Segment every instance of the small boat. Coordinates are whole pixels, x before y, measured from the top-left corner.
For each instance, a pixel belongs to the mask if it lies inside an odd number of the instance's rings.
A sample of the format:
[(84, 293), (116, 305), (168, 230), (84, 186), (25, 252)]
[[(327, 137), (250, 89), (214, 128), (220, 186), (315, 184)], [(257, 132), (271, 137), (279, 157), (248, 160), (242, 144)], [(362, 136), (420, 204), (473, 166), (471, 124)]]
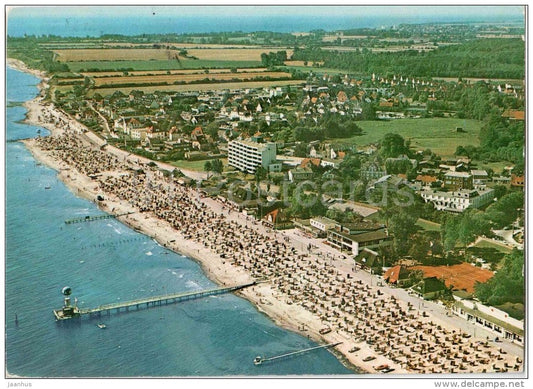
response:
[(323, 334), (327, 334), (331, 332), (332, 331), (331, 328), (327, 327), (321, 329), (320, 328), (319, 333), (323, 335)]
[(106, 327), (106, 325), (102, 323), (98, 324), (97, 323), (97, 327), (101, 329), (105, 329)]
[(46, 186), (45, 189), (47, 190), (51, 188), (50, 186)]
[(260, 356), (256, 356), (258, 357), (255, 357), (253, 362), (255, 366), (256, 365), (260, 365), (262, 362), (262, 357)]
[(376, 359), (374, 356), (369, 356), (363, 359), (364, 362), (368, 362), (373, 360)]
[(382, 370), (382, 373), (389, 373), (395, 370), (394, 368), (389, 368)]
[(360, 349), (361, 348), (356, 346), (352, 348), (347, 352), (352, 353), (356, 352), (360, 350)]
[(389, 365), (385, 364), (381, 365), (380, 365), (376, 367), (373, 368), (378, 371), (389, 369)]

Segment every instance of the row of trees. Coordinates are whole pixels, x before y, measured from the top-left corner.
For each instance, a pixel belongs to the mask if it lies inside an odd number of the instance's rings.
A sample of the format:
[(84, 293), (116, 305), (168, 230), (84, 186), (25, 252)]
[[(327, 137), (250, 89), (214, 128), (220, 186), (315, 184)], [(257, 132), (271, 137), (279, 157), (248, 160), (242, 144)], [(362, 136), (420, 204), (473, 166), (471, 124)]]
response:
[(482, 302), (493, 306), (503, 304), (508, 302), (515, 303), (524, 303), (525, 297), (524, 268), (524, 252), (515, 249), (512, 253), (505, 256), (501, 268), (491, 279), (484, 283), (476, 283), (475, 288), (475, 294)]
[(274, 66), (280, 66), (284, 64), (284, 63), (287, 59), (287, 52), (285, 51), (276, 51), (278, 52), (262, 53), (261, 55), (261, 59), (262, 65), (268, 68), (270, 68)]
[(465, 247), (474, 241), (479, 236), (491, 234), (491, 229), (501, 229), (511, 224), (522, 214), (524, 205), (524, 191), (508, 193), (489, 206), (484, 212), (476, 209), (469, 209), (459, 215), (447, 215), (441, 226), (442, 241), (446, 250), (453, 250), (458, 245)]
[(345, 138), (362, 134), (363, 130), (359, 126), (356, 121), (346, 116), (334, 115), (325, 115), (316, 122), (309, 120), (303, 121), (294, 127), (293, 132), (294, 141), (312, 142), (310, 141), (339, 138)]
[[(329, 52), (318, 47), (311, 47), (303, 49), (296, 48), (292, 57), (293, 60), (324, 61), (324, 67), (343, 69), (356, 73), (369, 74), (373, 72), (383, 74), (393, 71), (394, 73), (418, 77), (471, 77), (494, 78), (508, 78), (523, 79), (525, 72), (525, 43), (520, 39), (478, 39), (461, 44), (442, 47), (430, 52), (406, 51), (400, 52), (378, 53), (367, 51), (360, 52), (340, 51)], [(498, 53), (498, 62), (494, 57), (494, 53)]]

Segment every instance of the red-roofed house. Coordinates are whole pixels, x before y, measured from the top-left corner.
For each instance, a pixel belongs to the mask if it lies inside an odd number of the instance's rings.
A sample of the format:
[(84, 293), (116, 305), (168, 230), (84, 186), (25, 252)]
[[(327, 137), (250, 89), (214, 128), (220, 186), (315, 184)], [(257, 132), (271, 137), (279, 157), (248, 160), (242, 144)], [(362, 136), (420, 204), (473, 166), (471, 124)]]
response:
[(502, 117), (507, 118), (510, 120), (517, 120), (524, 121), (525, 119), (525, 111), (520, 110), (516, 110), (508, 109), (503, 112)]
[(196, 140), (199, 137), (204, 135), (201, 127), (199, 126), (192, 131), (191, 136), (192, 138)]
[(345, 92), (341, 90), (341, 91), (338, 92), (337, 96), (337, 100), (339, 103), (343, 103), (347, 101), (348, 99), (348, 98)]
[(318, 167), (319, 165), (320, 167), (320, 162), (321, 162), (319, 158), (304, 158), (299, 166), (303, 168), (305, 168), (307, 167), (311, 164)]
[(511, 177), (511, 186), (518, 187), (524, 187), (525, 183), (524, 182), (524, 175), (518, 176), (514, 174), (512, 174)]
[(431, 186), (432, 183), (437, 182), (437, 178), (433, 176), (427, 175), (418, 175), (415, 180), (417, 182), (421, 182), (422, 185), (427, 187)]
[(403, 285), (408, 278), (410, 273), (406, 268), (400, 265), (398, 265), (389, 269), (385, 272), (383, 277), (385, 281), (391, 284), (395, 284), (400, 286)]
[(282, 209), (275, 209), (265, 215), (262, 219), (263, 223), (268, 226), (276, 229), (279, 228), (285, 228), (292, 227), (292, 222), (285, 214)]

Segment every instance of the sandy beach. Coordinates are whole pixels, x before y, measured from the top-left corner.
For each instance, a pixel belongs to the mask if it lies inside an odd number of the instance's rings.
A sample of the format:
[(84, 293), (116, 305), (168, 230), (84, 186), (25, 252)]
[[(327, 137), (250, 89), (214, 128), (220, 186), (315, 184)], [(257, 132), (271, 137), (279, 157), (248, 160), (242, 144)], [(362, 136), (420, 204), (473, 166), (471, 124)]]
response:
[[(26, 123), (50, 129), (51, 137), (24, 140), (25, 144), (37, 160), (55, 169), (59, 177), (74, 194), (94, 202), (104, 211), (116, 215), (133, 212), (129, 215), (117, 217), (120, 221), (157, 240), (161, 245), (199, 261), (208, 276), (220, 285), (233, 285), (256, 280), (261, 283), (238, 292), (279, 325), (302, 334), (322, 344), (341, 342), (333, 351), (348, 367), (368, 373), (379, 374), (378, 366), (386, 365), (394, 370), (393, 374), (418, 374), (508, 372), (522, 371), (522, 356), (513, 355), (482, 339), (477, 339), (422, 310), (362, 281), (355, 272), (338, 269), (325, 259), (299, 250), (281, 234), (271, 230), (217, 200), (206, 198), (195, 188), (182, 187), (171, 178), (162, 176), (157, 169), (148, 167), (145, 160), (109, 146), (81, 124), (43, 99), (47, 79), (45, 74), (29, 70), (21, 61), (8, 60), (8, 65), (41, 78), (40, 95), (25, 104), (28, 110)], [(145, 171), (143, 175), (131, 173), (141, 167)], [(104, 201), (96, 201), (100, 194)]]

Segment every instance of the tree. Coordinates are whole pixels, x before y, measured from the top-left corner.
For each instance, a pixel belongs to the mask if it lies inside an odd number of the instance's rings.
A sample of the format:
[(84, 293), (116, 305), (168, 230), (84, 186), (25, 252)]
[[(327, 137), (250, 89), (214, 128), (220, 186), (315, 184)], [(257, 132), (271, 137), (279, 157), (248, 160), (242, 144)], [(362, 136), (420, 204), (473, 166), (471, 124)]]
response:
[(218, 123), (213, 121), (214, 122), (210, 122), (204, 129), (205, 133), (209, 135), (214, 141), (217, 141), (218, 139), (219, 124)]
[(223, 169), (223, 165), (222, 161), (218, 159), (214, 159), (211, 163), (211, 171), (212, 171), (219, 174), (222, 173)]
[(211, 160), (210, 162), (209, 160), (205, 162), (204, 167), (204, 171), (208, 172), (208, 173), (212, 171), (212, 165)]
[(409, 155), (409, 148), (404, 139), (401, 135), (392, 133), (387, 133), (383, 138), (380, 145), (380, 155), (384, 158), (395, 158), (401, 155)]
[(476, 283), (474, 287), (476, 296), (484, 303), (491, 305), (499, 305), (507, 302), (516, 303), (524, 303), (525, 295), (524, 272), (524, 253), (516, 249), (512, 253), (505, 256), (503, 261), (503, 265), (499, 271), (490, 279), (484, 283)]
[(371, 103), (363, 103), (361, 108), (362, 108), (361, 120), (375, 120), (376, 118), (376, 111), (374, 107)]
[(395, 250), (398, 255), (406, 255), (410, 247), (410, 241), (411, 235), (415, 233), (418, 227), (416, 225), (418, 217), (405, 209), (407, 208), (397, 207), (395, 213), (390, 217), (388, 225), (389, 232), (394, 236), (393, 245)]
[(431, 241), (429, 237), (425, 233), (421, 232), (417, 232), (411, 237), (410, 242), (410, 247), (408, 253), (411, 256), (416, 260), (425, 263), (426, 258), (428, 253), (431, 248)]
[(502, 228), (510, 224), (515, 221), (519, 214), (520, 210), (524, 208), (524, 192), (521, 191), (517, 192), (513, 192), (505, 195), (496, 202), (490, 205), (486, 210), (486, 219), (494, 224), (496, 228)]
[(267, 173), (266, 169), (262, 166), (258, 166), (254, 174), (255, 180), (258, 183), (266, 178), (267, 174)]
[(361, 161), (359, 155), (348, 154), (342, 161), (339, 165), (339, 171), (342, 177), (346, 179), (357, 179), (360, 177)]
[(296, 157), (302, 157), (302, 158), (307, 156), (307, 144), (302, 142), (295, 144), (294, 155)]

